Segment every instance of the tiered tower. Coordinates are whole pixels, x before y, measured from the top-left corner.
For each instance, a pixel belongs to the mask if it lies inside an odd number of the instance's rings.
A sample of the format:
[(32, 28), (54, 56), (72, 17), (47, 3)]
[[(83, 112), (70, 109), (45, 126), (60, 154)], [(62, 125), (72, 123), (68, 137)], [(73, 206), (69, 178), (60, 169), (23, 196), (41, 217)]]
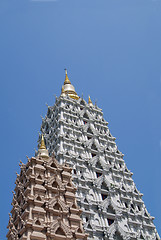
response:
[(102, 240), (106, 239), (111, 240), (115, 239), (120, 240), (135, 240), (133, 239), (159, 240), (160, 238), (153, 223), (153, 218), (148, 212), (142, 199), (142, 194), (138, 191), (132, 178), (132, 172), (129, 171), (123, 159), (123, 155), (116, 146), (115, 139), (110, 132), (108, 127), (108, 123), (104, 120), (102, 110), (92, 103), (90, 97), (88, 104), (83, 98), (79, 98), (74, 88), (69, 79), (66, 71), (64, 84), (62, 88), (61, 96), (57, 98), (54, 106), (48, 106), (47, 116), (42, 121), (41, 131), (43, 132), (50, 155), (54, 151), (57, 159), (61, 163), (67, 162), (73, 169), (73, 179), (77, 190), (76, 194), (78, 203), (83, 211), (82, 216), (85, 230), (89, 235), (89, 240)]
[(82, 226), (82, 222), (80, 217), (81, 211), (77, 204), (75, 196), (76, 188), (72, 185), (71, 174), (72, 169), (65, 163), (61, 165), (57, 162), (54, 156), (50, 157), (49, 156), (45, 146), (43, 137), (42, 137), (40, 149), (39, 148), (37, 157), (28, 158), (28, 161), (26, 165), (21, 163), (21, 171), (19, 176), (17, 173), (16, 185), (12, 203), (13, 208), (12, 208), (8, 226), (9, 231), (7, 235), (7, 240), (74, 240), (78, 239), (83, 240), (87, 239), (87, 234), (85, 234)]

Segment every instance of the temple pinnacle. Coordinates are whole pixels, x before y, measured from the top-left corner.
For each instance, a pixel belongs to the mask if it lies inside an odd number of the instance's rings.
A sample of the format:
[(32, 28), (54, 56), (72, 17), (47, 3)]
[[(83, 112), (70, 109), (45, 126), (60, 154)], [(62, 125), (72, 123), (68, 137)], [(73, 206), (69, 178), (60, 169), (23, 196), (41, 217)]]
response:
[(88, 104), (91, 106), (93, 106), (93, 104), (89, 95)]
[(67, 69), (65, 69), (65, 78), (64, 85), (67, 84), (71, 84), (71, 83), (68, 77), (67, 73)]
[(79, 98), (79, 97), (76, 92), (74, 87), (71, 83), (69, 79), (67, 74), (67, 70), (65, 68), (65, 79), (63, 87), (62, 85), (62, 90), (61, 94), (62, 96), (67, 95), (71, 98), (75, 99), (76, 100), (80, 99)]
[(45, 149), (46, 151), (46, 148), (43, 135), (42, 133), (41, 144), (39, 149)]
[(38, 156), (43, 158), (48, 159), (49, 157), (48, 150), (46, 148), (43, 135), (42, 133), (41, 143), (40, 148), (38, 150)]
[(61, 91), (61, 96), (65, 96), (66, 95), (64, 89), (63, 85)]

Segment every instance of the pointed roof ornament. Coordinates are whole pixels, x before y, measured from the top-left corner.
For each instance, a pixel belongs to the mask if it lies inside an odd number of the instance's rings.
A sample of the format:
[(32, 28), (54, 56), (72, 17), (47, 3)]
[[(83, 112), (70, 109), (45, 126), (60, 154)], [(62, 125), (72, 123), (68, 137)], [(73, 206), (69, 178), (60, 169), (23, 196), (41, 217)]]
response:
[(61, 96), (65, 96), (65, 94), (64, 87), (62, 85)]
[(39, 149), (46, 149), (45, 143), (44, 140), (43, 133), (41, 139), (41, 144)]
[(65, 93), (64, 88), (62, 85), (62, 92), (60, 93)]
[(61, 95), (65, 96), (64, 95), (64, 94), (69, 96), (69, 97), (74, 99), (77, 100), (79, 99), (79, 97), (76, 92), (74, 87), (71, 83), (68, 77), (67, 73), (67, 69), (65, 69), (65, 78), (64, 85), (62, 87), (62, 91)]
[(89, 95), (88, 104), (91, 106), (93, 106), (93, 104)]
[(67, 73), (67, 69), (65, 69), (65, 78), (64, 85), (67, 84), (71, 84), (71, 83), (68, 77)]
[(47, 158), (45, 159), (49, 158), (48, 150), (46, 148), (43, 133), (41, 139), (41, 144), (39, 149), (38, 150), (38, 156), (43, 158)]

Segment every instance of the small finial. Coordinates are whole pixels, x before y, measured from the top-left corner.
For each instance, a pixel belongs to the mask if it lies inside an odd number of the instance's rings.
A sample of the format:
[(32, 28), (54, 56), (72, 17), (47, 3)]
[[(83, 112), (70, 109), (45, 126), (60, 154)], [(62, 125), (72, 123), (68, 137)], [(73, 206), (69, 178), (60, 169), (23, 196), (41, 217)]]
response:
[(41, 144), (39, 149), (45, 149), (46, 150), (45, 142), (44, 141), (44, 137), (42, 133)]
[(41, 144), (39, 150), (38, 148), (38, 152), (37, 156), (39, 157), (48, 159), (49, 157), (48, 150), (46, 148), (43, 133), (41, 139)]
[(62, 89), (61, 93), (65, 93), (64, 88), (62, 85)]
[(67, 69), (63, 69), (65, 70), (65, 78), (64, 85), (67, 84), (71, 84), (71, 83), (68, 77), (67, 73)]
[(91, 106), (93, 106), (93, 104), (89, 95), (88, 104)]
[(26, 155), (26, 156), (28, 160), (28, 162), (30, 162), (30, 158)]
[(62, 86), (61, 92), (61, 96), (66, 96), (64, 89), (64, 86)]

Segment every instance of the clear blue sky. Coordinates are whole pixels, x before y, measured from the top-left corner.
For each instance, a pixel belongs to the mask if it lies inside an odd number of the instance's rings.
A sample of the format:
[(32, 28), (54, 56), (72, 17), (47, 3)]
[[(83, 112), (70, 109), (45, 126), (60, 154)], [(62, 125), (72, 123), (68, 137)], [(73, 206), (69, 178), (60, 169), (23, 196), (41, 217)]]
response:
[(144, 195), (143, 199), (150, 214), (155, 217), (155, 224), (161, 236), (161, 223), (160, 219), (161, 213), (161, 145), (161, 0), (63, 0), (51, 1), (43, 0), (39, 1), (23, 0), (0, 0), (0, 104), (1, 161), (0, 188), (1, 192), (0, 205), (0, 239), (4, 240), (7, 231), (8, 213), (11, 209), (12, 192), (16, 176), (15, 171), (19, 172), (19, 160), (26, 162), (26, 154), (30, 157), (34, 155), (34, 150), (37, 146), (38, 133), (41, 123), (40, 115), (45, 116), (47, 109), (45, 104), (54, 105), (54, 94), (60, 96), (60, 90), (64, 80), (64, 68), (68, 68), (68, 74), (79, 95), (83, 95), (86, 101), (89, 93), (93, 102), (97, 100), (98, 106), (103, 109), (105, 119), (108, 121), (112, 135), (116, 137), (116, 142), (119, 148), (125, 155), (124, 159), (129, 169), (134, 173), (133, 178), (137, 187)]

